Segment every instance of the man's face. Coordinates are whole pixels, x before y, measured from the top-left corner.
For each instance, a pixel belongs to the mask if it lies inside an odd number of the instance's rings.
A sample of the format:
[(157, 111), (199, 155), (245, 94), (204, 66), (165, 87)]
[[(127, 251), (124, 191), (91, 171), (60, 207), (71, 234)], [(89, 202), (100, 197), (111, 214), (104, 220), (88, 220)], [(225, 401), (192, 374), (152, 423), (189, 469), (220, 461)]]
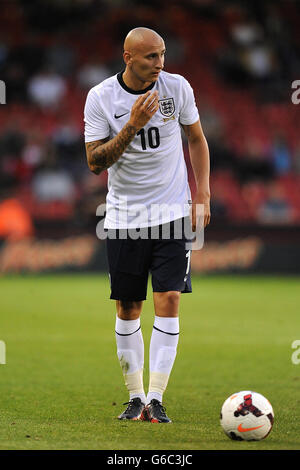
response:
[(153, 44), (146, 45), (142, 44), (137, 48), (131, 56), (130, 62), (128, 65), (131, 71), (136, 77), (138, 79), (143, 82), (152, 82), (157, 80), (160, 72), (164, 66), (165, 45), (162, 39), (158, 41), (154, 41)]

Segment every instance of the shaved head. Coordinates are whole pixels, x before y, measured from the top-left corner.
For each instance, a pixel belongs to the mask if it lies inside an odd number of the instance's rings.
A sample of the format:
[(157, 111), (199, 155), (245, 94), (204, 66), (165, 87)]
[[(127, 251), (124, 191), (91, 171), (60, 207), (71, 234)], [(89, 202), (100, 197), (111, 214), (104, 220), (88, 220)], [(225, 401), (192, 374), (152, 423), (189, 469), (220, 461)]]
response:
[(135, 54), (135, 52), (143, 50), (146, 47), (157, 46), (165, 43), (164, 42), (160, 35), (153, 30), (145, 27), (138, 27), (131, 30), (127, 35), (124, 42), (124, 51), (128, 51), (132, 54)]
[(157, 80), (160, 73), (164, 66), (164, 62), (165, 46), (164, 41), (158, 33), (151, 29), (144, 27), (138, 27), (131, 30), (127, 35), (124, 42), (124, 47), (123, 56), (126, 67), (123, 78), (127, 86), (135, 90), (139, 90), (145, 88)]

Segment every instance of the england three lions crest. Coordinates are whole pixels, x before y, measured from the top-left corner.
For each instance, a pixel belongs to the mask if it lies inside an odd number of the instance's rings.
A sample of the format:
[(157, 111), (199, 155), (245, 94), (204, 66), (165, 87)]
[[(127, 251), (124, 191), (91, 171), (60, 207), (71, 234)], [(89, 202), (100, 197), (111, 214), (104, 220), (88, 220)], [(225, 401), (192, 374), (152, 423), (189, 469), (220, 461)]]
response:
[(170, 117), (174, 114), (175, 110), (174, 98), (168, 98), (166, 99), (159, 100), (159, 105), (160, 111), (163, 116)]

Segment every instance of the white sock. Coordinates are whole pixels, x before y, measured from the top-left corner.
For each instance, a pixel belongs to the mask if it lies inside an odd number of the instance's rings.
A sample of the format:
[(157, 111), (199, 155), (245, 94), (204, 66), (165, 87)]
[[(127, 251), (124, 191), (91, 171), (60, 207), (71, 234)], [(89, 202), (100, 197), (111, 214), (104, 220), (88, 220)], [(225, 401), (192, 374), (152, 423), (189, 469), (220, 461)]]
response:
[(139, 397), (143, 403), (146, 403), (146, 398), (143, 385), (144, 350), (144, 345), (143, 338), (140, 326), (140, 319), (134, 320), (123, 320), (116, 316), (116, 325), (115, 329), (116, 333), (117, 353), (122, 370), (126, 386), (129, 392), (130, 400), (135, 397)]
[(147, 397), (147, 405), (153, 398), (161, 402), (162, 401), (163, 394), (166, 388), (176, 355), (179, 336), (179, 317), (161, 317), (155, 316), (154, 324), (150, 344), (150, 372), (149, 389)]

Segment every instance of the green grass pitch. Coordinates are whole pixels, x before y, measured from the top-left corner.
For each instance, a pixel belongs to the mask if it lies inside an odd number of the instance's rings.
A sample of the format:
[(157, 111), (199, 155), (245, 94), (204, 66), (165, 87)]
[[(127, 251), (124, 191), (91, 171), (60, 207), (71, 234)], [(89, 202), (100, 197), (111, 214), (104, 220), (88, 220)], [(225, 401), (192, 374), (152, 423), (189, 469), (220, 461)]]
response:
[[(50, 276), (2, 277), (0, 281), (1, 314), (0, 325), (0, 339), (6, 343), (6, 365), (0, 365), (1, 404), (0, 409), (0, 449), (89, 449), (126, 450), (247, 449), (300, 449), (299, 400), (300, 366), (292, 363), (292, 342), (300, 337), (299, 305), (300, 301), (299, 277), (211, 276), (193, 278), (193, 294), (182, 296), (180, 318), (181, 332), (176, 360), (164, 399), (168, 414), (174, 422), (168, 426), (143, 422), (119, 422), (115, 417), (125, 408), (121, 405), (128, 399), (117, 358), (114, 333), (115, 315), (115, 303), (109, 299), (109, 286), (107, 277), (98, 275), (49, 275)], [(271, 401), (275, 414), (275, 422), (272, 432), (265, 440), (258, 442), (234, 442), (226, 437), (219, 424), (219, 414), (222, 403), (231, 393), (246, 389), (258, 391)], [(145, 346), (145, 383), (147, 391), (148, 373), (148, 352), (153, 319), (152, 293), (150, 287), (142, 316), (142, 324)]]

